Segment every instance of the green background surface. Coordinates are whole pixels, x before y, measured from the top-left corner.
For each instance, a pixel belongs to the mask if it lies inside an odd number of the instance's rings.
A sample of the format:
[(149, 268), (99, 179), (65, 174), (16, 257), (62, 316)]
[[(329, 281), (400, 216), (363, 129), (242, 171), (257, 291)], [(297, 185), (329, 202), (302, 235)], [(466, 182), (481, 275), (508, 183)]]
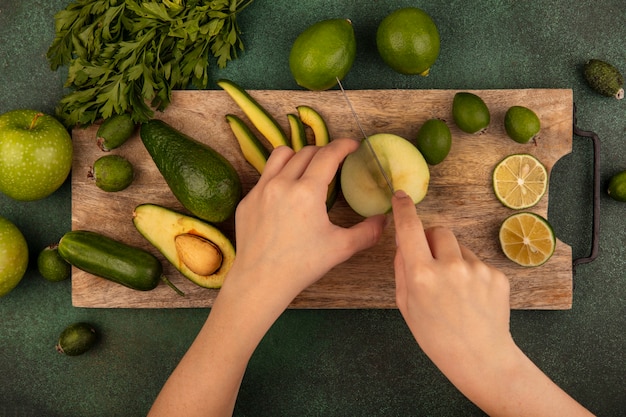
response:
[[(558, 384), (598, 415), (619, 416), (626, 410), (625, 308), (626, 204), (613, 201), (604, 193), (610, 176), (626, 168), (626, 102), (605, 98), (590, 90), (581, 75), (581, 65), (589, 58), (607, 59), (626, 73), (626, 8), (622, 0), (565, 2), (560, 0), (524, 2), (492, 1), (314, 1), (258, 0), (239, 17), (246, 51), (223, 71), (213, 67), (213, 77), (227, 77), (250, 89), (298, 89), (287, 67), (291, 42), (306, 26), (324, 18), (349, 17), (355, 25), (358, 47), (355, 65), (344, 81), (347, 89), (449, 89), (572, 88), (580, 128), (596, 132), (601, 140), (601, 208), (600, 255), (594, 262), (577, 267), (572, 311), (512, 311), (511, 331), (519, 346)], [(68, 180), (54, 195), (36, 202), (20, 203), (0, 195), (0, 214), (14, 222), (23, 232), (29, 244), (32, 261), (25, 277), (15, 290), (0, 300), (0, 416), (144, 416), (170, 372), (181, 358), (207, 316), (208, 309), (141, 310), (72, 308), (70, 282), (48, 283), (38, 274), (34, 260), (41, 248), (59, 239), (71, 226), (71, 194)], [(289, 310), (281, 316), (254, 354), (245, 377), (235, 411), (236, 416), (439, 416), (481, 415), (480, 411), (456, 391), (420, 350), (396, 310)], [(51, 113), (64, 92), (65, 67), (52, 73), (44, 56), (54, 36), (53, 15), (70, 3), (66, 0), (0, 0), (0, 113), (19, 108), (31, 108)], [(556, 164), (551, 180), (549, 216), (559, 238), (573, 246), (574, 257), (586, 256), (590, 250), (592, 211), (592, 146), (587, 139), (574, 137), (573, 151)], [(434, 18), (440, 30), (443, 49), (428, 78), (398, 75), (383, 64), (375, 51), (374, 36), (377, 24), (388, 12), (405, 5), (421, 6)], [(102, 339), (94, 349), (77, 358), (57, 355), (53, 347), (64, 326), (76, 321), (88, 321), (97, 327)]]

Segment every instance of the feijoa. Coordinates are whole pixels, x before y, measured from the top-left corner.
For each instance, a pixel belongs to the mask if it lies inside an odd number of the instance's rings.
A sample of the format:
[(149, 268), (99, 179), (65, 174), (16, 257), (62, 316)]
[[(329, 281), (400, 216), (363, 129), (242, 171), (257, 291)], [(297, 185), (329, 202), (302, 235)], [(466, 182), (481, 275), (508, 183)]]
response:
[(452, 139), (450, 130), (445, 121), (434, 118), (426, 121), (420, 128), (417, 134), (416, 141), (416, 145), (424, 157), (427, 163), (431, 165), (435, 165), (441, 163), (447, 156), (451, 148)]
[(622, 75), (618, 69), (610, 63), (596, 59), (591, 59), (584, 64), (584, 76), (590, 87), (600, 94), (609, 97), (614, 97), (621, 100), (624, 96), (624, 80)]
[(71, 265), (64, 260), (58, 253), (58, 242), (45, 247), (39, 254), (37, 260), (38, 270), (44, 279), (53, 282), (57, 282), (65, 280), (70, 277), (71, 269)]
[(94, 179), (97, 186), (104, 191), (111, 192), (115, 192), (123, 190), (131, 184), (134, 178), (134, 170), (132, 164), (125, 158), (119, 155), (106, 155), (96, 160), (88, 175)]
[(100, 126), (97, 132), (97, 146), (103, 151), (107, 152), (120, 146), (126, 142), (133, 134), (135, 130), (135, 124), (132, 119), (130, 113), (116, 114), (105, 120)]
[(490, 122), (490, 113), (488, 107), (481, 97), (475, 94), (468, 92), (459, 92), (454, 95), (452, 110), (454, 120), (459, 129), (467, 133), (471, 134), (484, 132), (487, 128)]
[(506, 112), (504, 121), (505, 129), (509, 137), (519, 143), (527, 143), (537, 135), (540, 130), (540, 120), (536, 113), (532, 110), (523, 106), (512, 106)]
[(622, 172), (615, 174), (611, 179), (609, 183), (607, 191), (610, 197), (617, 201), (626, 202), (626, 171), (622, 171)]
[(97, 335), (95, 329), (89, 323), (83, 322), (78, 322), (68, 326), (63, 330), (55, 347), (58, 352), (70, 356), (75, 356), (83, 354), (93, 347), (97, 340)]

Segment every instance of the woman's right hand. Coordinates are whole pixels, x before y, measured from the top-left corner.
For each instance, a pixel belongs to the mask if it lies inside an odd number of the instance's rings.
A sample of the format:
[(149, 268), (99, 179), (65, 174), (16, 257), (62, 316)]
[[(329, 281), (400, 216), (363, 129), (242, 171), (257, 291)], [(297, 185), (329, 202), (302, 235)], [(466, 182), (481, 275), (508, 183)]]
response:
[(504, 274), (480, 261), (470, 250), (459, 244), (453, 233), (448, 229), (437, 227), (425, 230), (412, 201), (404, 192), (400, 191), (392, 199), (397, 248), (395, 259), (396, 299), (398, 307), (418, 343), (438, 366), (446, 368), (449, 362), (455, 363), (462, 355), (483, 355), (493, 350), (493, 355), (512, 342), (509, 329), (509, 282)]
[(592, 415), (549, 379), (515, 344), (509, 330), (510, 307), (509, 300), (509, 281), (503, 273), (479, 260), (470, 250), (459, 244), (451, 230), (439, 227), (424, 229), (413, 202), (403, 191), (398, 191), (392, 198), (397, 248), (394, 264), (396, 281), (396, 302), (401, 313), (421, 348), (450, 381), (469, 399), (489, 415), (514, 416), (544, 416), (553, 415), (586, 416)]

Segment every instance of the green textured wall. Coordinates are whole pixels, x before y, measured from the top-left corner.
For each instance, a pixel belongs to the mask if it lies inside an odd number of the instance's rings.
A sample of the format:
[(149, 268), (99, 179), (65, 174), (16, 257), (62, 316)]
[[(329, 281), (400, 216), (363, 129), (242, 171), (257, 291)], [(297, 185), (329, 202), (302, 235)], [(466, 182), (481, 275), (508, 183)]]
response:
[[(355, 65), (344, 81), (349, 89), (390, 88), (488, 89), (493, 88), (572, 88), (580, 127), (597, 133), (601, 140), (601, 209), (600, 258), (576, 269), (574, 307), (569, 311), (513, 311), (511, 329), (516, 341), (549, 376), (598, 415), (619, 416), (626, 407), (624, 348), (626, 321), (626, 204), (610, 200), (603, 191), (611, 175), (626, 168), (626, 103), (598, 96), (586, 86), (580, 71), (585, 60), (594, 57), (610, 61), (626, 72), (626, 9), (622, 0), (564, 2), (560, 0), (524, 2), (492, 1), (314, 1), (258, 0), (240, 16), (246, 51), (224, 71), (214, 68), (213, 77), (229, 77), (249, 89), (296, 89), (287, 64), (290, 44), (305, 26), (324, 18), (349, 17), (356, 27), (358, 53)], [(0, 300), (0, 416), (144, 416), (160, 388), (202, 324), (209, 310), (105, 310), (72, 308), (70, 282), (54, 284), (41, 279), (32, 261), (26, 276), (14, 291)], [(438, 416), (481, 415), (480, 411), (456, 391), (420, 351), (396, 310), (287, 311), (270, 331), (251, 360), (236, 409), (236, 416)], [(54, 36), (53, 15), (69, 1), (0, 0), (0, 113), (19, 108), (32, 108), (51, 113), (62, 94), (66, 69), (50, 72), (44, 55)], [(442, 42), (441, 55), (427, 78), (402, 76), (389, 70), (376, 55), (374, 40), (375, 27), (385, 14), (403, 5), (416, 5), (428, 11), (439, 26)], [(561, 239), (573, 246), (574, 257), (588, 255), (591, 236), (592, 145), (584, 138), (574, 138), (574, 151), (556, 164), (551, 181), (549, 217)], [(0, 215), (11, 219), (26, 235), (33, 260), (42, 247), (59, 239), (71, 226), (70, 186), (67, 182), (58, 192), (40, 202), (18, 203), (0, 195)], [(103, 337), (97, 347), (83, 356), (71, 358), (58, 355), (53, 348), (58, 334), (67, 324), (80, 320), (92, 321)]]

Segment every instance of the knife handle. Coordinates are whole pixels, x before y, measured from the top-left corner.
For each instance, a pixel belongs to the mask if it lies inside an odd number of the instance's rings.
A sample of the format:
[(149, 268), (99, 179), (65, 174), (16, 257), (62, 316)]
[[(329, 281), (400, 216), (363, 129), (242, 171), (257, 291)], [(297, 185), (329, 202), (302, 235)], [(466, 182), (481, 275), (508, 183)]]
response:
[(578, 258), (573, 260), (573, 267), (576, 267), (577, 265), (591, 262), (597, 258), (599, 253), (599, 240), (600, 218), (600, 140), (597, 134), (591, 131), (582, 130), (577, 126), (576, 107), (574, 103), (574, 119), (573, 133), (577, 136), (591, 139), (593, 146), (593, 206), (592, 239), (591, 250), (588, 256)]

